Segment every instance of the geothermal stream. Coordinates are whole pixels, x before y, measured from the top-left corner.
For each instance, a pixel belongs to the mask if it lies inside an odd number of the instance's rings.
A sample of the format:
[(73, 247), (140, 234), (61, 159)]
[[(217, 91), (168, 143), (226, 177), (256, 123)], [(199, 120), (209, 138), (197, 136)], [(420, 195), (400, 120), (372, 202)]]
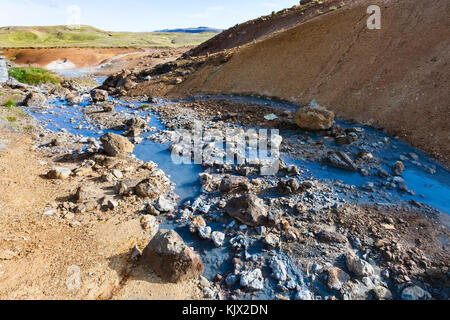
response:
[[(394, 181), (387, 182), (373, 172), (362, 173), (357, 171), (350, 171), (293, 157), (282, 150), (281, 156), (286, 165), (297, 165), (301, 174), (301, 180), (317, 180), (332, 187), (334, 192), (312, 195), (317, 199), (316, 210), (348, 202), (389, 204), (414, 201), (425, 204), (448, 214), (448, 203), (450, 203), (450, 174), (441, 166), (424, 154), (405, 143), (390, 137), (384, 133), (371, 128), (336, 120), (342, 128), (355, 128), (364, 138), (353, 144), (345, 146), (337, 146), (333, 140), (328, 141), (318, 134), (302, 132), (302, 137), (308, 144), (323, 139), (325, 146), (347, 151), (363, 150), (372, 154), (382, 160), (384, 169), (389, 172), (396, 161), (402, 159), (406, 167), (402, 177), (408, 189), (398, 190)], [(234, 270), (232, 260), (236, 255), (231, 247), (241, 247), (236, 252), (245, 260), (258, 262), (263, 257), (274, 257), (285, 266), (288, 280), (285, 284), (292, 298), (304, 289), (314, 286), (317, 293), (327, 289), (314, 285), (312, 280), (304, 274), (288, 256), (277, 249), (267, 250), (261, 240), (246, 235), (251, 231), (245, 226), (241, 226), (242, 235), (231, 239), (227, 237), (224, 246), (220, 248), (214, 247), (211, 241), (203, 240), (189, 231), (188, 223), (165, 219), (160, 228), (174, 229), (181, 235), (188, 245), (193, 247), (201, 256), (205, 265), (204, 276), (212, 282), (217, 274), (226, 275)], [(175, 191), (180, 197), (180, 209), (189, 201), (194, 208), (208, 212), (215, 204), (210, 198), (208, 193), (203, 190), (199, 176), (204, 170), (201, 165), (191, 164), (176, 165), (172, 162), (168, 143), (159, 143), (153, 137), (166, 129), (158, 116), (139, 107), (147, 103), (137, 102), (123, 102), (109, 98), (116, 106), (114, 111), (127, 114), (131, 117), (140, 117), (148, 120), (149, 126), (155, 130), (142, 135), (142, 142), (136, 144), (133, 155), (138, 159), (155, 162), (171, 179), (176, 185)], [(54, 131), (63, 131), (86, 138), (98, 138), (109, 131), (100, 128), (86, 120), (83, 109), (91, 103), (87, 100), (77, 105), (70, 105), (63, 101), (50, 102), (52, 109), (30, 111), (30, 113), (48, 129)], [(274, 299), (275, 294), (280, 292), (279, 282), (275, 279), (273, 269), (267, 265), (261, 269), (265, 280), (264, 289), (254, 292), (253, 299)], [(297, 106), (285, 103), (249, 97), (215, 96), (203, 96), (196, 99), (222, 99), (257, 104), (289, 110), (294, 110)], [(213, 218), (214, 223), (207, 223), (212, 230), (226, 233), (237, 221), (225, 214)], [(287, 130), (279, 132), (283, 139), (296, 139), (299, 133)], [(159, 108), (180, 102), (158, 99), (154, 105)], [(230, 275), (229, 284), (230, 291), (240, 285)], [(249, 297), (243, 295), (234, 297), (244, 299)]]

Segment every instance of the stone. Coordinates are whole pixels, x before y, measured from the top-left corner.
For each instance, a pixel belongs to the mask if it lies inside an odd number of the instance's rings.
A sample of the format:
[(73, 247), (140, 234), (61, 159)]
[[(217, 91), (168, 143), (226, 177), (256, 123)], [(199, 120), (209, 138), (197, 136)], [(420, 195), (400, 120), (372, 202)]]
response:
[(325, 157), (325, 162), (335, 167), (353, 171), (357, 170), (357, 167), (353, 160), (344, 152), (342, 151), (332, 151)]
[(295, 296), (295, 300), (297, 300), (310, 301), (314, 299), (313, 295), (311, 291), (305, 288), (301, 288), (296, 294)]
[(143, 251), (142, 261), (152, 268), (163, 280), (176, 283), (183, 280), (190, 279), (196, 279), (203, 274), (204, 266), (199, 255), (195, 251), (188, 247), (178, 233), (172, 230), (163, 230), (158, 231)]
[(406, 169), (402, 161), (398, 161), (393, 165), (392, 169), (392, 173), (397, 176), (401, 176), (404, 170)]
[(123, 196), (127, 196), (132, 195), (137, 184), (137, 181), (135, 180), (123, 180), (125, 181), (120, 181), (116, 186), (116, 193), (119, 195)]
[(30, 92), (26, 97), (23, 102), (24, 105), (30, 107), (40, 107), (44, 106), (47, 100), (47, 99), (44, 94), (34, 92)]
[(208, 240), (211, 238), (211, 233), (212, 231), (211, 227), (205, 226), (200, 226), (198, 229), (198, 234), (201, 239)]
[(108, 133), (103, 136), (100, 139), (102, 143), (104, 149), (107, 154), (113, 157), (122, 155), (126, 155), (132, 153), (134, 149), (134, 145), (126, 138), (122, 136), (112, 133)]
[(89, 186), (80, 186), (77, 190), (75, 197), (78, 203), (79, 202), (83, 202), (89, 200), (94, 199), (99, 197), (99, 192), (95, 189)]
[(264, 288), (264, 279), (262, 275), (262, 273), (260, 269), (255, 269), (251, 271), (245, 271), (241, 274), (240, 283), (241, 286), (253, 291), (263, 290)]
[(425, 290), (416, 284), (415, 286), (411, 286), (404, 289), (401, 294), (401, 298), (404, 300), (427, 300), (431, 299), (431, 295)]
[(64, 180), (68, 178), (69, 178), (72, 173), (73, 172), (69, 169), (60, 167), (55, 167), (46, 174), (46, 177), (49, 179), (55, 179)]
[(109, 96), (107, 91), (99, 89), (93, 89), (91, 92), (91, 98), (93, 102), (103, 102), (108, 100), (108, 96)]
[(372, 276), (375, 272), (372, 266), (366, 261), (357, 257), (354, 253), (350, 252), (352, 253), (347, 254), (346, 259), (347, 266), (350, 272), (354, 273), (356, 276), (361, 277), (368, 277)]
[(314, 107), (310, 106), (308, 107), (304, 107), (297, 110), (294, 116), (294, 121), (301, 129), (308, 130), (330, 130), (334, 123), (334, 113), (322, 107)]
[(244, 190), (248, 190), (248, 179), (244, 177), (237, 176), (225, 175), (220, 184), (219, 190), (222, 192), (226, 193), (230, 192), (235, 189), (239, 188), (243, 188)]
[(342, 286), (347, 282), (350, 280), (350, 276), (345, 272), (341, 269), (336, 267), (333, 267), (328, 269), (328, 278), (327, 283), (328, 287), (332, 290), (337, 290), (337, 291), (341, 290)]
[(347, 238), (343, 235), (339, 233), (335, 232), (328, 231), (324, 230), (325, 231), (321, 231), (316, 234), (316, 237), (319, 241), (327, 243), (346, 243), (348, 242)]
[(215, 247), (222, 247), (224, 244), (225, 238), (225, 234), (221, 232), (217, 231), (213, 231), (211, 235), (211, 239)]
[(114, 112), (114, 105), (110, 104), (107, 104), (103, 106), (103, 111), (106, 113), (110, 112)]
[(154, 205), (155, 208), (159, 211), (164, 213), (171, 212), (175, 210), (175, 206), (174, 203), (169, 200), (165, 197), (163, 196), (159, 196)]
[(390, 300), (393, 298), (392, 294), (390, 290), (382, 286), (378, 286), (374, 288), (371, 291), (375, 299), (380, 300)]
[(278, 280), (283, 282), (287, 280), (287, 274), (286, 267), (283, 261), (276, 257), (272, 257), (270, 260), (270, 266), (272, 270), (273, 274), (273, 277)]
[(154, 216), (150, 215), (144, 215), (140, 220), (142, 228), (145, 230), (148, 230), (151, 235), (154, 236), (157, 232), (159, 228), (159, 224), (157, 220)]
[(232, 287), (233, 286), (238, 282), (239, 278), (239, 277), (232, 273), (229, 273), (225, 279), (225, 282), (228, 287)]
[(206, 227), (206, 223), (202, 216), (195, 216), (197, 217), (193, 218), (189, 225), (189, 229), (191, 233), (197, 233), (199, 227)]
[[(147, 198), (154, 199), (161, 195), (166, 189), (166, 187), (163, 183), (163, 182), (154, 177), (151, 178), (147, 179), (146, 179), (141, 182), (136, 186), (135, 191), (138, 196), (143, 198)], [(168, 208), (164, 206), (162, 206), (166, 209)]]
[(267, 208), (262, 199), (253, 194), (245, 194), (245, 195), (231, 199), (227, 204), (225, 210), (228, 214), (242, 223), (251, 226), (261, 226), (266, 224), (268, 215)]

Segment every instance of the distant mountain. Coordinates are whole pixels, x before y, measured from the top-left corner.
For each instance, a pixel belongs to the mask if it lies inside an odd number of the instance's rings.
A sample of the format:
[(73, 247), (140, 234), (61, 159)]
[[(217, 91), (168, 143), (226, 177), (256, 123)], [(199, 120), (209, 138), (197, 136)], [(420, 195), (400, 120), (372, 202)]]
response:
[(182, 33), (220, 33), (224, 30), (206, 27), (198, 27), (196, 28), (186, 28), (170, 29), (158, 30), (154, 32), (163, 32)]

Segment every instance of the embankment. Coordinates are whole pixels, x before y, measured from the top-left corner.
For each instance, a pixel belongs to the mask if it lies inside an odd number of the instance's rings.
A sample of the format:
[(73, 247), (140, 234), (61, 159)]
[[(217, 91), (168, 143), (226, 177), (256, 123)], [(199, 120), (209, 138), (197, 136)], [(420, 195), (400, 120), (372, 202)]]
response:
[[(340, 8), (307, 21), (288, 30), (256, 42), (234, 49), (232, 58), (224, 64), (218, 65), (205, 64), (181, 84), (172, 89), (172, 94), (207, 93), (246, 94), (276, 97), (302, 105), (314, 100), (337, 113), (339, 117), (381, 127), (391, 134), (397, 135), (449, 165), (450, 143), (449, 138), (450, 88), (450, 29), (449, 25), (450, 5), (449, 0), (438, 0), (430, 2), (416, 0), (366, 1), (355, 1)], [(366, 23), (368, 6), (374, 4), (381, 6), (381, 30), (368, 30)]]

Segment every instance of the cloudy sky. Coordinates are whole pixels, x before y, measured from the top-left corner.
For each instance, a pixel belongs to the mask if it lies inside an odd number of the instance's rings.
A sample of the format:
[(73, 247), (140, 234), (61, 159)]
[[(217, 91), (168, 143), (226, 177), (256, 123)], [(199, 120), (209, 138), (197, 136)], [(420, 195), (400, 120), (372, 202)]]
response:
[(0, 26), (20, 26), (55, 25), (69, 24), (77, 20), (78, 12), (81, 24), (89, 25), (109, 31), (151, 31), (169, 28), (206, 26), (224, 29), (245, 21), (298, 4), (298, 0), (194, 0), (188, 1), (182, 0), (62, 0), (0, 0)]

